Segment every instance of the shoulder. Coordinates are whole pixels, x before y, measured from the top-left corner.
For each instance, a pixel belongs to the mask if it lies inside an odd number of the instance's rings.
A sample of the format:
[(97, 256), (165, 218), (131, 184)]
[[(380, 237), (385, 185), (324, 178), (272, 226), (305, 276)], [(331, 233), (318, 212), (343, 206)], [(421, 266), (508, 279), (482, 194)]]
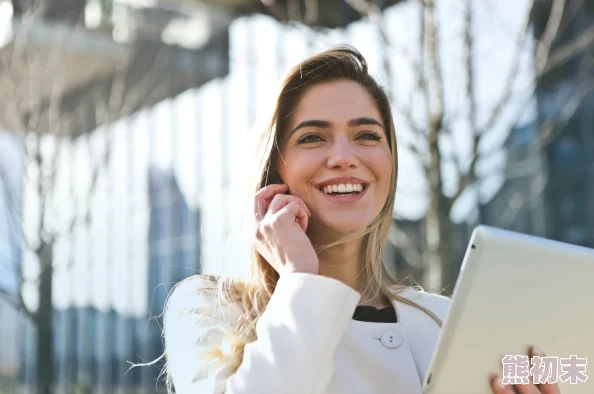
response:
[(218, 281), (217, 277), (209, 275), (195, 275), (178, 282), (171, 291), (166, 303), (166, 310), (173, 312), (180, 312), (188, 308), (195, 308), (210, 305), (216, 301)]
[(408, 288), (399, 293), (400, 296), (417, 304), (427, 309), (436, 315), (440, 319), (443, 321), (446, 317), (450, 307), (451, 299), (448, 297), (440, 294), (428, 292), (414, 288)]
[(194, 275), (183, 280), (177, 283), (172, 290), (165, 305), (164, 320), (174, 325), (190, 322), (197, 323), (198, 318), (202, 319), (203, 323), (216, 321), (220, 323), (233, 323), (239, 315), (239, 309), (237, 305), (223, 302), (221, 283), (221, 278), (213, 275)]
[(167, 361), (166, 368), (178, 393), (200, 392), (205, 391), (198, 388), (213, 383), (208, 381), (200, 382), (210, 374), (210, 362), (221, 357), (227, 349), (224, 345), (228, 334), (232, 332), (240, 318), (239, 308), (223, 301), (221, 279), (217, 277), (205, 275), (196, 275), (187, 278), (177, 283), (170, 293), (165, 307), (163, 332), (165, 353)]

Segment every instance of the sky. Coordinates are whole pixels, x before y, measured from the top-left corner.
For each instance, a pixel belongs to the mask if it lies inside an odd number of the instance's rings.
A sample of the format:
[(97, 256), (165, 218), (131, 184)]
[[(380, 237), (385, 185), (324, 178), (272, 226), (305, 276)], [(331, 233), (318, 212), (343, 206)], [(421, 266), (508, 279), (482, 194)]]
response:
[[(358, 48), (367, 58), (371, 73), (385, 86), (388, 82), (382, 68), (382, 48), (375, 27), (366, 20), (352, 24), (347, 29), (315, 34), (301, 28), (281, 27), (270, 18), (261, 16), (239, 18), (231, 24), (230, 75), (214, 80), (197, 89), (192, 89), (122, 121), (113, 128), (112, 155), (107, 176), (102, 176), (93, 197), (93, 217), (90, 230), (78, 230), (75, 235), (60, 242), (56, 253), (57, 271), (54, 284), (57, 307), (93, 305), (103, 309), (111, 307), (123, 313), (142, 316), (147, 308), (147, 232), (150, 210), (148, 203), (146, 171), (151, 166), (172, 170), (188, 203), (195, 208), (202, 207), (203, 265), (206, 273), (246, 274), (249, 267), (249, 230), (242, 214), (249, 213), (245, 191), (252, 167), (251, 150), (258, 131), (265, 124), (282, 77), (290, 67), (307, 56), (335, 44), (346, 42)], [(522, 28), (528, 1), (486, 0), (478, 3), (476, 11), (476, 50), (473, 62), (477, 76), (476, 93), (482, 105), (479, 114), (480, 123), (484, 122), (489, 109), (500, 95), (510, 62), (517, 31)], [(462, 0), (438, 2), (441, 25), (442, 59), (448, 108), (461, 116), (454, 123), (455, 147), (458, 152), (468, 152), (470, 143), (464, 118), (467, 108), (463, 100), (464, 78), (462, 66), (461, 30)], [(88, 151), (84, 140), (64, 149), (61, 158), (61, 177), (53, 211), (52, 224), (62, 229), (77, 207), (69, 197), (71, 190), (84, 201), (89, 182), (88, 164), (98, 159), (105, 142), (105, 131), (99, 130), (92, 135), (92, 152)], [(396, 47), (390, 50), (394, 67), (392, 83), (395, 105), (404, 106), (411, 102), (410, 95), (416, 69), (411, 68), (395, 48), (403, 48), (413, 54), (418, 54), (418, 8), (410, 1), (387, 9), (385, 16), (389, 34)], [(424, 181), (419, 166), (408, 153), (400, 149), (400, 175), (395, 216), (413, 219), (421, 217), (427, 202), (423, 195)], [(488, 167), (498, 165), (506, 158), (499, 154), (493, 161), (483, 164), (483, 171), (494, 173), (482, 186), (481, 193), (487, 197), (498, 189), (503, 177)], [(488, 151), (501, 139), (512, 121), (508, 113), (481, 149)], [(531, 77), (528, 45), (518, 76), (517, 91), (530, 85)], [(25, 220), (29, 232), (33, 231), (36, 196), (29, 189), (25, 194), (26, 211)], [(469, 216), (473, 194), (469, 193), (455, 207), (454, 218), (459, 221)], [(401, 119), (396, 118), (397, 137), (401, 141), (412, 138)], [(38, 270), (31, 256), (24, 255), (24, 271), (33, 278)], [(24, 289), (26, 302), (33, 307), (38, 302), (31, 286)], [(524, 120), (529, 120), (534, 112), (527, 106)], [(452, 189), (453, 179), (448, 173), (445, 186)], [(413, 115), (422, 121), (423, 110), (416, 110)], [(51, 154), (52, 142), (47, 141), (47, 149)]]

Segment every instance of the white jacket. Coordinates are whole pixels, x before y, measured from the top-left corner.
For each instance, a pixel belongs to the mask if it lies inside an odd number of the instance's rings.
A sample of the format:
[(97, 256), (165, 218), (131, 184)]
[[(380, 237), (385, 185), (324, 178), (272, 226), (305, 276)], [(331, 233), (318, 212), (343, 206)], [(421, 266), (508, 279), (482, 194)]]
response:
[[(221, 345), (221, 336), (213, 335), (214, 329), (222, 325), (230, 327), (238, 316), (238, 311), (224, 311), (225, 321), (210, 319), (198, 323), (200, 308), (214, 301), (194, 291), (199, 284), (196, 280), (184, 281), (173, 294), (165, 318), (166, 355), (176, 392), (180, 394), (381, 394), (422, 394), (422, 383), (435, 347), (440, 328), (434, 320), (418, 309), (399, 302), (394, 302), (398, 323), (380, 323), (359, 321), (351, 319), (361, 297), (358, 292), (338, 280), (318, 275), (295, 273), (281, 277), (267, 308), (257, 324), (257, 341), (245, 346), (242, 364), (234, 374), (223, 368), (207, 376), (196, 357), (201, 346)], [(400, 294), (433, 311), (443, 322), (449, 306), (449, 298), (442, 296), (409, 289)], [(195, 313), (178, 313), (185, 308), (192, 308)]]

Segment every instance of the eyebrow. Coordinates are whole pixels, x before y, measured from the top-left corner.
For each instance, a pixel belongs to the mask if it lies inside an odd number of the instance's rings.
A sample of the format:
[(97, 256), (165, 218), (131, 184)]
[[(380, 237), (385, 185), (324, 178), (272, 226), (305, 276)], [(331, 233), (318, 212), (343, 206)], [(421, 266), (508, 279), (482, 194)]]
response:
[[(329, 128), (331, 127), (331, 123), (327, 121), (319, 120), (308, 120), (300, 123), (291, 131), (290, 136), (296, 131), (301, 128), (308, 127)], [(348, 122), (348, 126), (353, 127), (365, 125), (375, 125), (384, 128), (384, 126), (378, 121), (372, 118), (366, 117), (362, 117), (353, 119)]]

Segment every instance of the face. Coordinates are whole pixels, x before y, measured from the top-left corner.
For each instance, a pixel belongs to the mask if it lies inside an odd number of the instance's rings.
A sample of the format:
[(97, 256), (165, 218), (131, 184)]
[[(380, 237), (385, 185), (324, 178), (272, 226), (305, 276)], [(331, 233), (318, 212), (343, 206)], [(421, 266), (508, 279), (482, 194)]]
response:
[(281, 178), (289, 187), (290, 194), (301, 197), (312, 213), (308, 229), (345, 233), (363, 229), (373, 221), (381, 211), (390, 193), (390, 181), (392, 173), (392, 157), (387, 136), (387, 132), (380, 113), (366, 89), (354, 81), (337, 81), (312, 86), (305, 92), (281, 137), (281, 154), (277, 166)]

